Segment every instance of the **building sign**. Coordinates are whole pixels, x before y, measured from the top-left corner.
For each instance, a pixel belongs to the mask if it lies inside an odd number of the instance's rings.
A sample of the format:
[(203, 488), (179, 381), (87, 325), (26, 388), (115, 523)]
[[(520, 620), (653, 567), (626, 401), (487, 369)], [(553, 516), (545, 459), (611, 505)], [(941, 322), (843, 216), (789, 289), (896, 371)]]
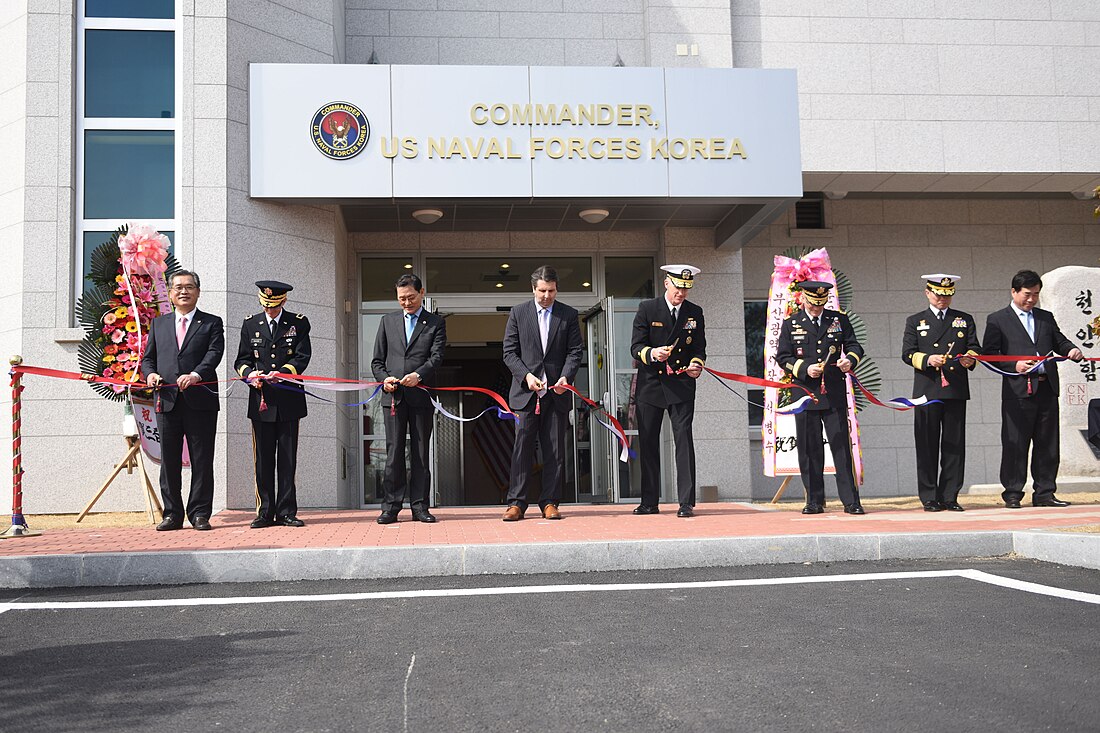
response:
[(523, 197), (701, 197), (790, 198), (802, 196), (797, 94), (793, 70), (253, 64), (250, 70), (250, 111), (251, 195), (258, 198)]

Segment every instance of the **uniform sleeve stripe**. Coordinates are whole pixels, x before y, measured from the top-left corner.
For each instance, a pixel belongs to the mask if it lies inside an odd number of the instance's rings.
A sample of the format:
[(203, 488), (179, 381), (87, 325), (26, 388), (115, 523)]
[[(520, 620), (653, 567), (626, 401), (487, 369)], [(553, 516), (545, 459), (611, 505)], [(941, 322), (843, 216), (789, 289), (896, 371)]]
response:
[(647, 359), (648, 353), (651, 349), (647, 346), (642, 348), (639, 353), (639, 357), (643, 364), (649, 364), (648, 357)]
[(296, 369), (292, 365), (288, 364), (283, 364), (283, 368), (290, 370), (291, 373), (297, 375), (298, 373)]
[(797, 359), (791, 368), (791, 371), (794, 376), (799, 376), (799, 370), (804, 363), (804, 359)]
[(912, 356), (912, 366), (916, 369), (920, 370), (925, 368), (925, 363), (927, 355), (922, 352), (915, 352)]

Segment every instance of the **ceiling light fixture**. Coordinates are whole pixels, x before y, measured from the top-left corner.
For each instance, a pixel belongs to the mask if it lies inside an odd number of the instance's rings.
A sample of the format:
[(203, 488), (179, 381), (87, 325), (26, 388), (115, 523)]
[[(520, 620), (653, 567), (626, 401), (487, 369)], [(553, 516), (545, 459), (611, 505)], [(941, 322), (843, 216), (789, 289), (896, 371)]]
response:
[(511, 264), (507, 263), (503, 263), (500, 265), (500, 269), (505, 270), (509, 269)]
[(414, 266), (410, 263), (406, 263), (405, 265), (404, 263), (404, 269), (412, 269), (413, 267)]
[(592, 209), (586, 209), (579, 212), (579, 217), (587, 223), (592, 224), (598, 224), (605, 220), (609, 215), (609, 211), (605, 209), (594, 208)]
[(419, 209), (412, 212), (412, 217), (422, 224), (433, 224), (444, 216), (443, 210), (432, 208)]
[(500, 282), (499, 282), (494, 286), (497, 288), (503, 288), (504, 286), (504, 284)]
[(587, 288), (591, 287), (591, 283), (586, 281), (587, 282), (582, 282), (582, 287)]

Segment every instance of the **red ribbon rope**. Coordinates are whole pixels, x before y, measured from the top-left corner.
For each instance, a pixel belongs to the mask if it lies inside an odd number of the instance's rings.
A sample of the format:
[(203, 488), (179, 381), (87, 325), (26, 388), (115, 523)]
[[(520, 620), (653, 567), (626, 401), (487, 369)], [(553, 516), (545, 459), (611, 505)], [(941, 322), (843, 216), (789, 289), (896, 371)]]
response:
[[(812, 391), (800, 385), (793, 383), (785, 383), (733, 373), (728, 373), (719, 371), (703, 366), (702, 369), (715, 376), (720, 378), (760, 387), (773, 387), (779, 389), (798, 389), (803, 391), (814, 399), (814, 403), (818, 401), (814, 396)], [(686, 368), (679, 371), (681, 372), (686, 371)]]
[(599, 403), (587, 397), (571, 384), (560, 385), (575, 395), (585, 404), (591, 408), (597, 410), (605, 415), (617, 431), (625, 449), (629, 449), (629, 443), (625, 431), (620, 423), (615, 416), (611, 414)]

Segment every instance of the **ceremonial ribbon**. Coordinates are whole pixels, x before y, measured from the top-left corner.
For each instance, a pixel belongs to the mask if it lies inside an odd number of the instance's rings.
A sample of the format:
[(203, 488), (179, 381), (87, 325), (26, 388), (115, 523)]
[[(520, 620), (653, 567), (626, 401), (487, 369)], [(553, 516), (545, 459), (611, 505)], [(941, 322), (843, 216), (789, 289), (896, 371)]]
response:
[(627, 462), (630, 457), (635, 457), (636, 453), (629, 448), (629, 439), (620, 422), (599, 403), (585, 396), (572, 385), (566, 384), (561, 386), (577, 396), (581, 401), (592, 409), (606, 415), (609, 422), (602, 421), (598, 415), (594, 415), (596, 421), (615, 436), (621, 444), (620, 461)]

